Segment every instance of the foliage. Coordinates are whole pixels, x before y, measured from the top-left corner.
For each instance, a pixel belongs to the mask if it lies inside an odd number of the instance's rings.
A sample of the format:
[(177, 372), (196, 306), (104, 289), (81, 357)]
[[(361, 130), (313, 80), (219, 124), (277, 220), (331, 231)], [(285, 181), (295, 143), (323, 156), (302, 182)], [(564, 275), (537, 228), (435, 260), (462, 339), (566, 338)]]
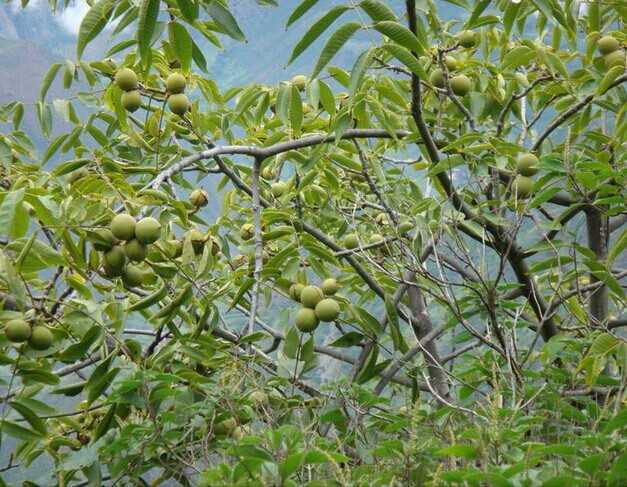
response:
[[(331, 485), (623, 485), (627, 480), (625, 385), (627, 344), (621, 331), (625, 324), (626, 168), (625, 7), (613, 2), (531, 1), (454, 1), (462, 20), (443, 21), (436, 2), (345, 1), (322, 12), (317, 0), (300, 1), (287, 23), (304, 34), (292, 50), (292, 61), (323, 39), (312, 73), (273, 86), (217, 87), (197, 40), (203, 37), (219, 49), (224, 38), (247, 40), (225, 0), (100, 0), (92, 3), (78, 34), (76, 59), (50, 66), (34, 109), (50, 145), (40, 154), (20, 127), (26, 108), (19, 100), (0, 108), (0, 322), (24, 321), (52, 332), (52, 343), (27, 333), (1, 334), (0, 471), (9, 476), (45, 461), (54, 466), (28, 485)], [(114, 38), (106, 60), (84, 60), (85, 47), (100, 34)], [(46, 95), (57, 76), (77, 94), (51, 102)], [(358, 47), (351, 69), (332, 64), (339, 52)], [(166, 81), (173, 72), (183, 73), (186, 83), (176, 82), (176, 94), (167, 93)], [(336, 278), (340, 290), (325, 283), (326, 312), (315, 308), (324, 296), (315, 287)], [(296, 314), (307, 307), (307, 322), (296, 328)]]

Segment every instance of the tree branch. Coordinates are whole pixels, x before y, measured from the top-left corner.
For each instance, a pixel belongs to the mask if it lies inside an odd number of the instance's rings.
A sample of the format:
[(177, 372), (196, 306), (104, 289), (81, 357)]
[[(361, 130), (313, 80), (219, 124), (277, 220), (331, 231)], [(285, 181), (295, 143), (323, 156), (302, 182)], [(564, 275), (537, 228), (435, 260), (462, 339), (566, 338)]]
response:
[[(549, 137), (552, 133), (571, 117), (594, 100), (596, 94), (590, 94), (561, 114), (554, 120), (540, 136), (531, 149), (532, 152), (538, 151), (545, 139)], [(627, 81), (627, 73), (618, 78), (608, 87), (607, 91)]]

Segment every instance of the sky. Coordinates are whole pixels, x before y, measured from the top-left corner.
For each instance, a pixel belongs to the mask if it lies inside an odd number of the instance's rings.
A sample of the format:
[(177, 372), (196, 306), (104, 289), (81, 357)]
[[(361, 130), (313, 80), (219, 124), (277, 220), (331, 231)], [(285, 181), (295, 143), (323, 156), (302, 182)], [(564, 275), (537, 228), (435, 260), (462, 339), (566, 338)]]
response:
[[(78, 34), (80, 24), (89, 7), (84, 0), (71, 0), (67, 8), (53, 16), (54, 21), (62, 27), (67, 32), (75, 36)], [(30, 9), (49, 8), (48, 2), (45, 0), (30, 0), (26, 8), (26, 10)], [(13, 0), (12, 7), (15, 12), (22, 10), (20, 3)]]

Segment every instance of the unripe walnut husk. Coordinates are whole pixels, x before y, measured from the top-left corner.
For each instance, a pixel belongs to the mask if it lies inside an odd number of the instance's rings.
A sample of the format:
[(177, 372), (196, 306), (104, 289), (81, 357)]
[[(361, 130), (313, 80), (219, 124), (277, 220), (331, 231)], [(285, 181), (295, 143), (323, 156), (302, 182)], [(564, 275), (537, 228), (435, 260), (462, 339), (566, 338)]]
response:
[(131, 215), (127, 214), (119, 214), (114, 217), (111, 222), (110, 227), (111, 231), (115, 237), (121, 240), (129, 240), (133, 239), (135, 235), (135, 231), (136, 221)]
[(313, 309), (324, 297), (322, 290), (316, 286), (309, 285), (304, 287), (301, 292), (300, 299), (301, 303), (307, 308)]
[(183, 116), (189, 109), (190, 105), (188, 97), (184, 94), (173, 94), (168, 97), (168, 106), (171, 111), (179, 116)]
[(186, 87), (186, 79), (182, 74), (178, 73), (173, 73), (168, 76), (166, 83), (166, 88), (168, 93), (173, 94), (179, 94), (183, 93)]
[(33, 327), (29, 341), (29, 346), (34, 349), (40, 351), (47, 350), (52, 344), (53, 340), (53, 336), (50, 330), (45, 326), (40, 325)]
[(334, 321), (339, 316), (340, 312), (340, 308), (338, 302), (331, 298), (325, 298), (318, 303), (315, 307), (315, 314), (317, 318), (321, 321), (328, 322)]
[(118, 70), (115, 76), (115, 82), (120, 89), (127, 92), (129, 91), (136, 90), (138, 86), (138, 81), (137, 76), (134, 71), (128, 68), (123, 68)]
[(302, 332), (312, 332), (318, 327), (319, 321), (314, 310), (309, 308), (301, 308), (297, 313), (295, 319), (295, 323), (297, 328)]
[(194, 206), (198, 208), (206, 206), (208, 203), (208, 193), (199, 188), (192, 191), (190, 195), (190, 201)]
[(21, 343), (26, 341), (30, 338), (31, 334), (31, 327), (25, 320), (21, 319), (15, 319), (7, 322), (4, 327), (4, 331), (7, 338), (10, 342), (15, 343)]
[(141, 93), (137, 90), (134, 90), (123, 93), (121, 99), (122, 105), (124, 109), (132, 113), (141, 107)]

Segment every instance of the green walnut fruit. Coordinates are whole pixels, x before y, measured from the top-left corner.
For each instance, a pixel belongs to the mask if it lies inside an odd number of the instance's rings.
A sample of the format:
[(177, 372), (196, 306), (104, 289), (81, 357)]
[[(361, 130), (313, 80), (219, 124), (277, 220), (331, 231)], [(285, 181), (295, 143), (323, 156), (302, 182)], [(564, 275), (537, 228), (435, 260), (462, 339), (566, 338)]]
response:
[(471, 80), (465, 75), (461, 74), (454, 77), (450, 79), (450, 84), (453, 91), (455, 95), (460, 96), (464, 96), (470, 91), (471, 87)]
[(33, 327), (29, 340), (29, 344), (31, 348), (41, 351), (46, 350), (52, 345), (53, 340), (53, 336), (50, 330), (45, 326), (40, 325)]
[(445, 56), (444, 61), (444, 62), (446, 66), (449, 71), (454, 71), (459, 68), (459, 63), (455, 57), (451, 56)]
[(126, 260), (126, 255), (124, 251), (121, 247), (116, 245), (111, 249), (104, 254), (104, 261), (105, 273), (110, 277), (117, 277), (121, 275), (123, 271)]
[(252, 239), (254, 236), (254, 225), (249, 223), (245, 223), (247, 224), (242, 225), (239, 233), (241, 238), (245, 241)]
[(298, 283), (295, 283), (290, 286), (289, 290), (289, 294), (291, 298), (295, 301), (300, 302), (301, 298), (302, 290), (306, 287), (302, 284)]
[(208, 193), (199, 188), (192, 191), (190, 195), (190, 201), (194, 206), (198, 208), (206, 206), (208, 203)]
[(148, 244), (153, 243), (158, 240), (161, 234), (161, 225), (157, 219), (150, 217), (145, 217), (140, 220), (136, 225), (135, 230), (135, 237), (138, 242), (142, 244)]
[(435, 68), (431, 73), (429, 77), (429, 80), (430, 84), (436, 87), (440, 88), (444, 88), (445, 84), (444, 74), (441, 68)]
[(538, 168), (537, 168), (539, 160), (534, 154), (530, 153), (525, 153), (520, 155), (517, 161), (516, 169), (518, 173), (524, 176), (533, 176), (538, 172)]
[(604, 58), (607, 69), (610, 69), (616, 66), (622, 66), (624, 67), (626, 63), (625, 58), (625, 52), (621, 49), (608, 54)]
[(528, 197), (532, 192), (534, 182), (531, 178), (522, 175), (518, 175), (514, 180), (512, 187), (512, 191), (516, 197), (520, 199)]
[(266, 180), (272, 180), (276, 178), (277, 174), (275, 170), (270, 166), (266, 166), (262, 171), (261, 173), (261, 177)]
[(297, 313), (295, 319), (295, 323), (297, 328), (302, 332), (312, 332), (318, 327), (319, 321), (314, 310), (309, 308), (301, 308)]
[(115, 82), (120, 89), (127, 92), (137, 89), (138, 85), (138, 81), (137, 76), (134, 71), (128, 68), (123, 68), (118, 70), (115, 76)]
[(143, 244), (136, 239), (134, 239), (127, 242), (124, 246), (124, 251), (126, 255), (131, 261), (138, 262), (145, 260), (147, 253), (147, 246)]
[(110, 72), (115, 72), (117, 69), (117, 64), (115, 60), (111, 58), (106, 58), (108, 59), (103, 60), (103, 62), (110, 70)]
[(334, 278), (327, 278), (322, 282), (321, 287), (323, 294), (327, 296), (331, 296), (337, 293), (339, 289), (339, 286), (336, 279)]
[(359, 239), (357, 235), (358, 234), (352, 233), (351, 234), (347, 234), (344, 238), (343, 243), (344, 247), (348, 249), (354, 249), (358, 247), (359, 247)]
[(183, 251), (183, 242), (175, 239), (171, 239), (166, 242), (166, 247), (165, 247), (167, 254), (170, 258), (175, 259), (181, 256)]
[(297, 75), (292, 78), (291, 82), (299, 91), (303, 91), (305, 89), (307, 82), (307, 77), (304, 75)]
[(324, 297), (322, 290), (316, 286), (309, 285), (304, 287), (301, 292), (300, 301), (304, 307), (313, 309)]
[(338, 302), (331, 298), (327, 298), (320, 301), (315, 307), (315, 314), (317, 318), (321, 321), (326, 322), (330, 322), (336, 320), (340, 313), (340, 308)]
[(168, 97), (168, 106), (171, 111), (176, 114), (182, 117), (189, 109), (190, 105), (188, 97), (184, 94), (173, 94)]
[(5, 334), (7, 338), (10, 342), (17, 343), (21, 343), (26, 341), (30, 338), (31, 334), (31, 328), (29, 324), (24, 320), (20, 319), (15, 319), (7, 322), (4, 327)]
[(399, 223), (398, 231), (399, 230), (400, 235), (405, 235), (411, 231), (414, 227), (414, 223), (409, 220), (404, 220)]
[(618, 40), (612, 36), (608, 35), (601, 38), (597, 41), (597, 48), (601, 54), (606, 55), (618, 50), (620, 48), (620, 44)]
[(260, 390), (255, 390), (248, 395), (248, 399), (253, 406), (253, 407), (258, 408), (263, 406), (268, 403), (268, 396), (264, 391)]
[(460, 45), (466, 48), (470, 48), (475, 46), (477, 42), (477, 38), (475, 33), (472, 31), (466, 30), (459, 33), (458, 37), (458, 41)]
[(98, 240), (94, 240), (93, 245), (96, 250), (101, 251), (108, 251), (116, 244), (117, 240), (113, 234), (110, 229), (105, 228), (101, 228), (94, 232), (97, 236)]
[(271, 185), (271, 191), (273, 195), (276, 199), (280, 197), (286, 193), (288, 189), (288, 185), (284, 182), (283, 181), (279, 181), (274, 183)]
[(68, 180), (69, 183), (72, 184), (89, 175), (89, 171), (85, 167), (80, 169), (72, 172)]
[(168, 93), (173, 94), (179, 94), (183, 93), (186, 87), (186, 79), (182, 74), (178, 73), (173, 73), (168, 76), (166, 83), (166, 88)]
[(137, 90), (134, 90), (123, 93), (121, 99), (122, 105), (124, 109), (130, 112), (134, 112), (141, 107), (141, 93)]
[(375, 234), (372, 234), (369, 240), (369, 243), (372, 244), (381, 243), (385, 241), (385, 238), (380, 234)]
[(227, 435), (231, 433), (237, 427), (237, 423), (235, 419), (231, 417), (231, 418), (226, 419), (215, 424), (214, 423), (213, 432), (218, 435)]
[(379, 225), (387, 225), (389, 222), (388, 215), (382, 212), (381, 211), (375, 218), (375, 222)]
[(135, 287), (140, 286), (144, 283), (145, 276), (144, 272), (137, 266), (130, 264), (126, 266), (122, 275), (122, 279), (125, 284), (131, 287)]
[(187, 236), (188, 236), (192, 244), (194, 251), (196, 255), (202, 254), (206, 240), (205, 234), (196, 229), (192, 229), (187, 232)]
[(126, 214), (120, 214), (115, 216), (112, 220), (110, 224), (110, 229), (113, 235), (118, 239), (127, 241), (133, 239), (135, 235), (136, 220), (130, 215)]

